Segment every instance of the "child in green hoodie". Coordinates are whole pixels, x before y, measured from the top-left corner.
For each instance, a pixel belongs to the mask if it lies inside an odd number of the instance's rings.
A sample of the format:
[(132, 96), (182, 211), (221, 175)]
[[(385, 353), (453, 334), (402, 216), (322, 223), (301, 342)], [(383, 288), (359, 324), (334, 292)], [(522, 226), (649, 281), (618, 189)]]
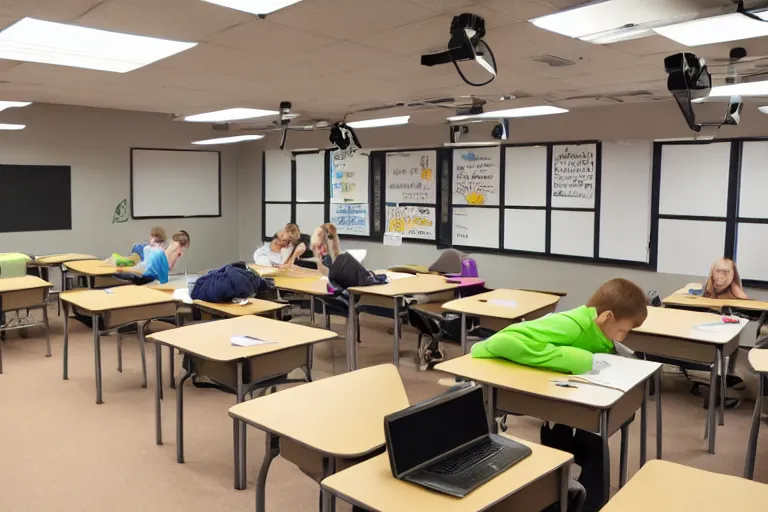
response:
[[(561, 313), (549, 315), (536, 320), (511, 325), (482, 342), (477, 343), (471, 348), (472, 358), (504, 358), (520, 364), (573, 374), (583, 374), (592, 370), (593, 353), (614, 353), (616, 348), (632, 329), (641, 325), (647, 317), (647, 296), (637, 285), (626, 279), (616, 278), (605, 283), (594, 293), (585, 306)], [(600, 438), (593, 433), (561, 425), (544, 424), (541, 430), (541, 444), (573, 453), (576, 462), (582, 469), (579, 480), (587, 492), (583, 512), (596, 512), (605, 505), (604, 501), (602, 444)]]

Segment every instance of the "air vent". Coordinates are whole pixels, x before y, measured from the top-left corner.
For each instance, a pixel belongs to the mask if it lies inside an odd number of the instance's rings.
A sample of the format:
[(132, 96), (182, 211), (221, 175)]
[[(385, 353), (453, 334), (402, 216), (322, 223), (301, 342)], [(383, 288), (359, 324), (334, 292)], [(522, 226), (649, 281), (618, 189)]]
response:
[(560, 57), (549, 55), (543, 55), (541, 56), (533, 57), (529, 60), (546, 64), (551, 67), (562, 67), (574, 65), (574, 62)]

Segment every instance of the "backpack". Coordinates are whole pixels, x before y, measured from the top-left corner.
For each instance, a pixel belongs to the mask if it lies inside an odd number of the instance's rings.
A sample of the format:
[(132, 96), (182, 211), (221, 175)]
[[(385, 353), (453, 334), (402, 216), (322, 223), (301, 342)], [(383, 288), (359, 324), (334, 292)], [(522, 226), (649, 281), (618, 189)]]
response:
[(379, 276), (368, 270), (356, 259), (351, 254), (343, 253), (338, 256), (329, 269), (329, 281), (334, 288), (344, 290), (351, 287), (384, 284), (386, 281), (386, 276)]
[(251, 297), (270, 288), (268, 282), (247, 268), (243, 262), (229, 264), (208, 273), (198, 278), (190, 295), (192, 299), (220, 303), (229, 302), (236, 298), (246, 298)]

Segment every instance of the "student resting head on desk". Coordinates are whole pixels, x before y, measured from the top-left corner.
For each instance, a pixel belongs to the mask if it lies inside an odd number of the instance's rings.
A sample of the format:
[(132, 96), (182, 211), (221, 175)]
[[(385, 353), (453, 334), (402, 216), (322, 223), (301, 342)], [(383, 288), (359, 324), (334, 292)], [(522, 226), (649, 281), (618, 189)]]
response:
[(306, 246), (300, 242), (301, 238), (300, 230), (296, 224), (288, 223), (282, 230), (277, 233), (271, 242), (267, 242), (261, 247), (254, 252), (254, 263), (258, 265), (267, 266), (275, 266), (290, 267), (306, 250)]
[[(531, 321), (513, 324), (472, 347), (472, 358), (505, 358), (520, 364), (548, 369), (566, 373), (583, 374), (592, 370), (593, 354), (615, 352), (617, 343), (622, 341), (632, 329), (641, 325), (647, 316), (647, 296), (637, 285), (625, 279), (617, 278), (604, 283), (589, 300), (586, 305), (569, 311), (553, 314)], [(583, 510), (587, 512), (597, 512), (603, 505), (603, 471), (602, 442), (599, 436), (593, 433), (557, 424), (544, 424), (541, 429), (541, 440), (542, 444), (571, 453), (582, 470), (579, 479), (587, 494)]]
[(141, 285), (159, 281), (162, 285), (168, 282), (170, 272), (174, 267), (178, 260), (186, 251), (190, 244), (190, 235), (185, 231), (181, 230), (172, 236), (172, 241), (168, 247), (164, 250), (152, 250), (145, 261), (135, 267), (142, 274), (139, 275), (131, 273), (115, 275), (119, 279), (123, 279), (128, 280), (137, 285)]
[(335, 225), (331, 223), (327, 223), (316, 228), (312, 234), (310, 241), (310, 247), (315, 256), (319, 259), (318, 268), (323, 275), (327, 275), (333, 262), (341, 252), (341, 248), (339, 239)]
[(150, 231), (149, 241), (146, 244), (142, 243), (137, 243), (133, 245), (129, 256), (122, 256), (115, 253), (106, 261), (116, 266), (134, 266), (142, 262), (147, 260), (150, 252), (157, 250), (163, 250), (167, 248), (167, 237), (164, 229), (159, 226), (153, 226)]
[(735, 263), (732, 259), (723, 257), (715, 261), (712, 265), (708, 279), (705, 284), (702, 295), (707, 298), (724, 299), (749, 299), (742, 287), (742, 282)]

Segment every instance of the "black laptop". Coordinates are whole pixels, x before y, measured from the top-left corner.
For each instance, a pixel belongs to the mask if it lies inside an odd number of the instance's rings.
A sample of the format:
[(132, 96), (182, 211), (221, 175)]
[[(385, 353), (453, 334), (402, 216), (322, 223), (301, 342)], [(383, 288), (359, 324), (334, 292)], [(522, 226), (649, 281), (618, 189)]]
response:
[(462, 497), (532, 453), (530, 448), (507, 438), (490, 433), (486, 415), (482, 389), (477, 386), (472, 386), (447, 393), (385, 417), (385, 435), (392, 473), (397, 478), (457, 497)]

